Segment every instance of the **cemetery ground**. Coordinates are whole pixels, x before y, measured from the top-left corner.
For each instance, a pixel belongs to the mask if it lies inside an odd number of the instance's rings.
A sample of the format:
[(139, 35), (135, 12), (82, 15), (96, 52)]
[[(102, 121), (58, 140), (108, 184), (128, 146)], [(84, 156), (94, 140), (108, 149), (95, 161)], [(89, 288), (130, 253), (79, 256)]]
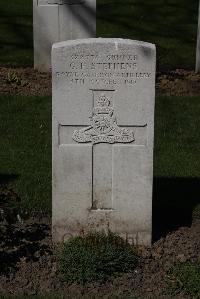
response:
[[(102, 0), (98, 2), (98, 36), (110, 37), (115, 36), (138, 39), (157, 43), (158, 69), (156, 85), (155, 138), (154, 164), (153, 207), (153, 248), (137, 248), (138, 262), (134, 270), (120, 275), (112, 276), (105, 282), (91, 282), (84, 285), (64, 282), (59, 276), (57, 264), (57, 250), (51, 242), (51, 76), (32, 70), (32, 17), (31, 13), (32, 1), (14, 0), (7, 6), (0, 0), (0, 6), (3, 16), (0, 34), (2, 43), (0, 50), (0, 113), (1, 117), (0, 136), (0, 211), (4, 210), (9, 219), (1, 222), (0, 239), (0, 298), (81, 298), (183, 298), (200, 298), (199, 283), (200, 235), (200, 201), (199, 192), (200, 180), (199, 137), (200, 125), (199, 121), (200, 107), (200, 76), (191, 71), (194, 67), (196, 35), (195, 27), (197, 22), (193, 17), (197, 11), (198, 1), (191, 2), (189, 6), (186, 0), (167, 1), (155, 0), (147, 1), (140, 6), (141, 1), (127, 0), (127, 10), (122, 1)], [(157, 32), (162, 27), (162, 35)], [(133, 14), (136, 21), (132, 22)], [(105, 5), (110, 6), (105, 11)]]
[[(160, 96), (156, 97), (155, 149), (154, 154), (153, 233), (153, 248), (139, 248), (138, 254), (139, 258), (137, 266), (134, 270), (116, 277), (112, 277), (103, 283), (95, 282), (84, 285), (68, 284), (60, 279), (57, 264), (57, 251), (51, 241), (51, 100), (50, 96), (43, 97), (39, 96), (7, 96), (1, 95), (0, 107), (2, 123), (1, 132), (1, 188), (0, 207), (9, 213), (8, 225), (2, 222), (4, 231), (1, 235), (0, 250), (1, 271), (0, 276), (0, 294), (13, 296), (22, 295), (30, 296), (37, 295), (39, 299), (48, 295), (60, 298), (63, 294), (68, 298), (174, 298), (200, 298), (187, 295), (178, 289), (174, 294), (173, 287), (179, 279), (169, 275), (170, 268), (177, 264), (186, 267), (188, 262), (195, 264), (199, 258), (200, 246), (199, 159), (199, 124), (198, 119), (200, 108), (200, 97), (174, 97)], [(199, 282), (199, 277), (193, 269), (192, 275), (189, 281), (196, 281), (195, 291)], [(16, 218), (17, 213), (23, 220), (17, 219)]]

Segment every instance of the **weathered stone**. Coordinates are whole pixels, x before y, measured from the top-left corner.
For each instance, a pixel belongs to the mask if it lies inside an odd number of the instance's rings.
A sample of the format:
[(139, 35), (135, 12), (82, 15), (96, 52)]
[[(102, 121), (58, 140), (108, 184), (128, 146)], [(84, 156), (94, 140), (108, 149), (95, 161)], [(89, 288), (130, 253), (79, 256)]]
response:
[(53, 237), (55, 241), (62, 241), (70, 236), (83, 233), (92, 230), (110, 230), (116, 232), (131, 243), (149, 245), (151, 241), (152, 200), (153, 160), (154, 110), (155, 88), (155, 63), (156, 59), (155, 46), (151, 44), (137, 41), (118, 39), (103, 39), (99, 38), (71, 41), (54, 44), (52, 54), (53, 96)]
[(51, 52), (52, 44), (61, 41), (83, 38), (95, 37), (96, 33), (96, 0), (33, 0), (33, 17), (34, 39), (34, 68), (43, 71), (49, 71), (51, 68)]
[(199, 7), (198, 22), (197, 37), (197, 41), (196, 56), (196, 72), (199, 73), (200, 71), (200, 1), (199, 3)]

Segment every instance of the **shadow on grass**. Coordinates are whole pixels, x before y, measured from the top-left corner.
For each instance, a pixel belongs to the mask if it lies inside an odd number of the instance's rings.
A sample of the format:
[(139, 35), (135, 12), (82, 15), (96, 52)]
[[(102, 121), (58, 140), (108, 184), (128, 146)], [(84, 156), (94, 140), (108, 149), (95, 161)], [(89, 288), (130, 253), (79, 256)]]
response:
[(17, 263), (24, 259), (26, 262), (31, 261), (35, 261), (39, 260), (39, 257), (46, 254), (51, 254), (51, 251), (48, 245), (42, 243), (42, 240), (49, 235), (50, 231), (49, 230), (49, 226), (45, 224), (33, 223), (24, 227), (20, 227), (19, 225), (8, 225), (3, 227), (4, 229), (2, 235), (0, 230), (0, 264), (1, 265), (0, 270), (0, 275), (6, 275), (13, 271), (17, 270)]
[(160, 70), (172, 69), (180, 67), (183, 68), (191, 68), (194, 66), (196, 42), (197, 21), (198, 11), (198, 0), (191, 2), (184, 0), (176, 0), (172, 1), (168, 0), (152, 0), (148, 1), (134, 0), (126, 0), (128, 1), (120, 0), (115, 1), (109, 0), (101, 0), (97, 2), (97, 35), (103, 37), (117, 37), (141, 40), (155, 43), (157, 47), (157, 65)]
[(16, 174), (1, 174), (0, 172), (0, 185), (8, 184), (8, 183), (13, 181), (19, 178), (20, 175)]
[[(9, 274), (11, 270), (12, 271), (17, 269), (17, 263), (22, 259), (26, 259), (26, 261), (37, 261), (41, 255), (51, 252), (48, 246), (40, 242), (49, 235), (50, 231), (49, 226), (44, 223), (34, 223), (34, 221), (31, 221), (26, 225), (17, 221), (17, 216), (18, 210), (17, 205), (20, 205), (20, 199), (16, 193), (11, 189), (7, 188), (7, 184), (17, 179), (20, 176), (16, 174), (0, 174), (0, 275), (4, 274), (5, 275)], [(1, 217), (3, 214), (3, 218)]]
[(19, 0), (11, 1), (7, 4), (2, 0), (0, 0), (1, 19), (0, 22), (0, 61), (2, 65), (23, 66), (28, 66), (32, 64), (33, 48), (33, 40), (32, 17), (32, 5), (31, 1)]
[(161, 238), (166, 236), (166, 234), (179, 228), (183, 226), (191, 226), (192, 222), (193, 211), (198, 204), (200, 204), (200, 178), (177, 178), (158, 177), (154, 178), (153, 191), (153, 240), (154, 242)]

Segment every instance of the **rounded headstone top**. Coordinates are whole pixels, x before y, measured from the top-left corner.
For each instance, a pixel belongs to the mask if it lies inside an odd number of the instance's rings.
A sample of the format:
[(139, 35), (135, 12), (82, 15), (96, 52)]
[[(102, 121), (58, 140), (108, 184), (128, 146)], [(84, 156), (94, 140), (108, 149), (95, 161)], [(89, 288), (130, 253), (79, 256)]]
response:
[(72, 46), (77, 46), (83, 44), (115, 44), (117, 50), (118, 45), (122, 44), (135, 46), (139, 46), (152, 49), (153, 50), (155, 50), (155, 44), (150, 43), (141, 41), (128, 39), (116, 38), (103, 38), (99, 37), (101, 38), (94, 38), (80, 39), (64, 41), (56, 43), (54, 43), (52, 49), (54, 49)]

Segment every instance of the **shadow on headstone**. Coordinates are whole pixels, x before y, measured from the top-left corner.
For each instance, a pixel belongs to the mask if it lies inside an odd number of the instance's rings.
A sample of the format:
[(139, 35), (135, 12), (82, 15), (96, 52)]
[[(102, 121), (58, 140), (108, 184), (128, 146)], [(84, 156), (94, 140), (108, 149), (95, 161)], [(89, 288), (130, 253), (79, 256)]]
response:
[(200, 198), (199, 194), (200, 186), (200, 178), (186, 178), (176, 177), (172, 178), (164, 177), (155, 177), (153, 187), (153, 241), (155, 241), (162, 237), (165, 237), (168, 233), (173, 231), (181, 227), (185, 226), (190, 227), (192, 223), (192, 216), (194, 208), (200, 203)]
[(37, 5), (36, 0), (33, 0), (33, 13), (34, 35), (34, 67), (39, 70), (44, 71), (49, 71), (51, 68), (51, 48), (54, 43), (68, 40), (84, 38), (90, 38), (96, 36), (96, 10), (95, 8), (96, 0), (92, 1), (88, 0), (82, 3), (72, 1), (77, 4), (69, 4), (71, 1), (57, 1), (59, 0), (52, 1), (53, 5), (48, 4), (48, 0), (43, 2), (47, 5)]
[[(53, 29), (46, 25), (44, 18), (43, 19), (39, 13), (38, 12), (36, 19), (38, 24), (39, 24), (41, 28), (38, 32), (37, 26), (35, 26), (35, 32), (33, 32), (34, 48), (34, 64), (35, 68), (42, 72), (49, 71), (50, 71), (51, 67), (51, 48), (53, 43), (59, 41), (59, 27), (58, 29), (59, 24), (54, 24), (54, 29)], [(53, 35), (52, 30), (54, 30), (54, 34)]]
[(63, 6), (68, 10), (70, 11), (73, 16), (80, 24), (85, 29), (88, 34), (88, 35), (95, 36), (96, 32), (92, 27), (91, 24), (92, 23), (87, 20), (92, 19), (96, 19), (96, 11), (92, 6), (87, 3), (85, 3), (81, 5), (81, 10), (77, 9), (77, 5), (71, 5)]

